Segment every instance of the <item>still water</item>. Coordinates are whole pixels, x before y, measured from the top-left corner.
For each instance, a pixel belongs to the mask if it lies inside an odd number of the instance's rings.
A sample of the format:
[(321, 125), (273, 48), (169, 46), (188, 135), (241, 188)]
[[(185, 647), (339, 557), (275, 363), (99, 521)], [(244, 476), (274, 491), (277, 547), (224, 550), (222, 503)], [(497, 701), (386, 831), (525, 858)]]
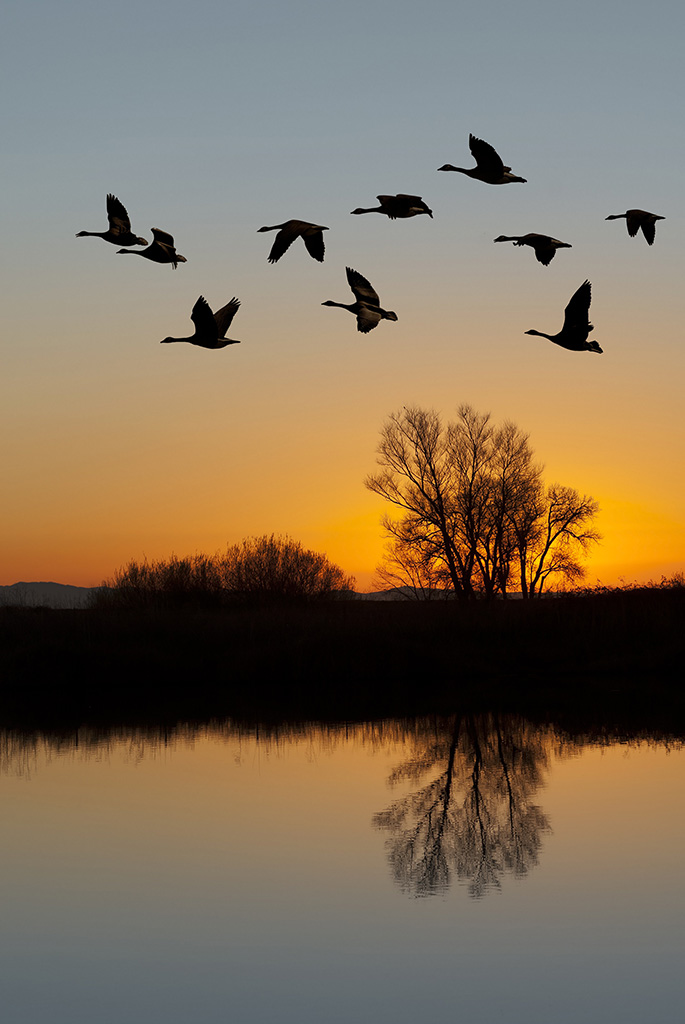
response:
[(680, 742), (648, 738), (623, 741), (571, 736), (512, 717), (458, 717), (337, 727), (290, 726), (268, 731), (225, 723), (167, 731), (80, 732), (71, 736), (0, 733), (0, 1010), (4, 1024), (190, 1024), (325, 1024), (434, 1021), (522, 1024), (681, 1024), (685, 1018), (685, 756)]

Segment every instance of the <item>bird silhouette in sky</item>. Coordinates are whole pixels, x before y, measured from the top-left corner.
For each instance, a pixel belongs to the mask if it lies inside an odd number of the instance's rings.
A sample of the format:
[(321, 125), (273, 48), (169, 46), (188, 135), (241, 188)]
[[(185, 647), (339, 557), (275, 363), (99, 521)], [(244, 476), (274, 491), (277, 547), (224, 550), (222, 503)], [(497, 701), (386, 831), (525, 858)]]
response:
[(241, 344), (238, 340), (226, 338), (225, 334), (240, 306), (240, 301), (234, 297), (224, 306), (215, 313), (213, 313), (206, 299), (201, 295), (195, 303), (191, 312), (191, 319), (195, 326), (194, 335), (180, 338), (168, 337), (164, 338), (161, 343), (187, 342), (197, 346), (209, 349), (218, 349), (235, 344)]
[(536, 258), (541, 264), (547, 266), (554, 257), (557, 249), (565, 247), (572, 247), (569, 243), (565, 243), (546, 235), (535, 233), (528, 233), (521, 236), (509, 236), (499, 235), (493, 242), (513, 241), (516, 246), (522, 246), (526, 245), (531, 246), (534, 250)]
[(617, 215), (610, 215), (604, 219), (608, 220), (621, 219), (626, 218), (628, 234), (633, 237), (637, 234), (639, 229), (642, 229), (643, 234), (649, 245), (653, 245), (655, 238), (655, 229), (657, 220), (665, 219), (664, 217), (650, 213), (646, 211), (635, 209), (631, 209), (625, 213)]
[(107, 194), (107, 214), (110, 228), (104, 232), (79, 231), (75, 237), (95, 236), (99, 237), (113, 244), (128, 246), (139, 245), (148, 246), (147, 240), (134, 234), (131, 230), (130, 220), (126, 209), (117, 197), (112, 194)]
[(350, 213), (355, 214), (363, 214), (373, 212), (384, 214), (390, 219), (408, 218), (422, 214), (426, 214), (432, 218), (433, 214), (421, 197), (407, 194), (398, 194), (393, 196), (387, 195), (377, 195), (380, 206), (369, 208), (357, 208)]
[(367, 279), (353, 269), (346, 267), (347, 281), (355, 296), (356, 301), (351, 304), (340, 303), (330, 300), (325, 301), (321, 305), (330, 306), (335, 306), (346, 309), (357, 316), (357, 330), (363, 333), (367, 333), (375, 328), (381, 319), (398, 320), (396, 313), (392, 311), (387, 311), (381, 307), (379, 297)]
[(454, 171), (462, 173), (472, 178), (494, 185), (516, 182), (524, 183), (528, 180), (511, 173), (511, 167), (505, 166), (495, 149), (488, 143), (470, 134), (469, 139), (469, 146), (476, 163), (476, 167), (467, 169), (446, 164), (437, 169), (441, 171)]
[(268, 258), (269, 263), (276, 263), (298, 237), (302, 237), (305, 246), (310, 256), (319, 262), (323, 262), (325, 249), (322, 232), (329, 228), (298, 220), (293, 219), (278, 225), (261, 227), (257, 232), (278, 231)]
[(594, 329), (589, 320), (589, 308), (591, 301), (591, 284), (587, 279), (577, 290), (571, 298), (565, 310), (564, 323), (560, 332), (554, 336), (535, 330), (527, 330), (525, 334), (541, 336), (560, 346), (572, 351), (589, 351), (602, 354), (603, 350), (595, 340), (587, 341), (588, 334)]
[(186, 258), (176, 252), (173, 236), (157, 228), (152, 228), (153, 241), (145, 250), (122, 249), (118, 250), (118, 254), (135, 254), (157, 263), (164, 264), (170, 263), (175, 270), (179, 262), (187, 262)]

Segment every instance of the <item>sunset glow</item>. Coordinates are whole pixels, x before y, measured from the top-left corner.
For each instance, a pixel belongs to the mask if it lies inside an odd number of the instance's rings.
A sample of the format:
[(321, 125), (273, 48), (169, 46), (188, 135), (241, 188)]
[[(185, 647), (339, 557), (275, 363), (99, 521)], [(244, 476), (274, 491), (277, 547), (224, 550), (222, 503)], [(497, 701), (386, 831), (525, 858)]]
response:
[[(673, 4), (604, 3), (542, 10), (536, 2), (459, 10), (435, 0), (416, 11), (401, 2), (389, 27), (386, 4), (356, 2), (336, 8), (303, 0), (231, 5), (97, 2), (59, 8), (40, 2), (9, 7), (13, 46), (3, 65), (6, 93), (14, 96), (4, 175), (2, 454), (4, 492), (0, 518), (0, 584), (32, 579), (95, 586), (129, 560), (216, 551), (251, 535), (280, 532), (326, 554), (368, 591), (383, 551), (382, 502), (364, 489), (384, 419), (407, 404), (436, 408), (448, 420), (462, 401), (526, 430), (547, 477), (593, 496), (602, 508), (596, 524), (604, 538), (588, 563), (587, 584), (658, 580), (685, 568), (682, 285), (683, 143), (681, 123), (683, 9)], [(150, 239), (151, 224), (171, 232), (188, 261), (177, 268), (121, 258), (114, 245), (75, 232), (105, 230), (108, 191), (126, 204), (134, 231)], [(586, 278), (592, 282), (591, 318), (604, 355), (568, 352), (525, 330), (559, 331), (568, 298)], [(190, 310), (200, 294), (216, 309), (235, 295), (242, 303), (229, 332), (242, 344), (217, 352), (159, 341), (192, 333)], [(348, 311), (321, 306), (326, 299), (350, 302), (345, 266), (367, 275), (397, 318), (362, 336)], [(490, 141), (527, 183), (495, 186), (436, 170), (443, 162), (470, 166), (469, 131)], [(328, 227), (324, 264), (312, 260), (298, 240), (275, 266), (266, 262), (273, 237), (257, 230), (297, 216)], [(377, 214), (349, 216), (385, 192), (421, 194), (435, 216), (393, 221)], [(492, 243), (499, 233), (546, 232), (572, 243), (543, 268), (530, 249)], [(653, 247), (606, 218), (633, 206), (662, 214)]]

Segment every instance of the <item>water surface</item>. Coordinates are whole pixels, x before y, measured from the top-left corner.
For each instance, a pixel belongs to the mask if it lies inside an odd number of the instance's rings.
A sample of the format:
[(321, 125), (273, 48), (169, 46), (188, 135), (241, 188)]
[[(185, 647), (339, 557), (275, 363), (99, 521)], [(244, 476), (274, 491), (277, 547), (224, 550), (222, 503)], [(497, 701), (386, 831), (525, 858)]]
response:
[(680, 742), (646, 737), (623, 742), (569, 735), (513, 717), (491, 715), (349, 726), (289, 726), (266, 731), (229, 724), (161, 730), (81, 731), (70, 736), (0, 733), (0, 929), (3, 1020), (9, 1024), (111, 1022), (299, 1024), (447, 1019), (467, 1024), (674, 1023), (682, 1021), (685, 900), (681, 881), (685, 835), (685, 762)]

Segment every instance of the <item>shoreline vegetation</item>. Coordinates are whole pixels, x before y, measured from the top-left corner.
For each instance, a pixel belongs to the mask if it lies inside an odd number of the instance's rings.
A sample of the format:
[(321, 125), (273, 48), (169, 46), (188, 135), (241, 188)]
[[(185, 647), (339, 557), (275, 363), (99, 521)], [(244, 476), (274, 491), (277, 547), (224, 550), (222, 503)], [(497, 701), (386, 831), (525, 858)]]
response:
[(82, 610), (0, 606), (0, 722), (49, 727), (54, 724), (159, 722), (228, 717), (255, 720), (356, 720), (450, 713), (459, 707), (570, 715), (580, 711), (612, 717), (628, 714), (647, 723), (656, 716), (680, 724), (685, 718), (685, 687), (681, 679), (685, 655), (685, 583), (680, 575), (659, 584), (577, 592), (537, 601), (366, 601), (343, 597), (315, 600), (244, 598), (211, 608), (190, 599), (175, 606), (121, 607), (104, 600)]

